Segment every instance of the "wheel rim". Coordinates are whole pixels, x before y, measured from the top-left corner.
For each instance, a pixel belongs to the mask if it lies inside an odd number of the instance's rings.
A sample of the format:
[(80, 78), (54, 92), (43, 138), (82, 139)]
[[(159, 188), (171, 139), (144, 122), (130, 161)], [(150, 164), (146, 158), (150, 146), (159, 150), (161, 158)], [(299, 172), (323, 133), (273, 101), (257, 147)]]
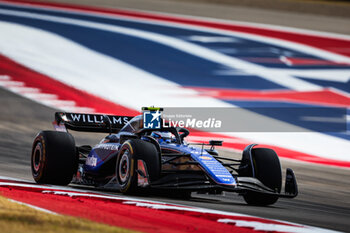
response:
[(119, 178), (122, 184), (123, 183), (127, 182), (127, 181), (129, 177), (130, 166), (129, 153), (130, 153), (128, 149), (126, 150), (125, 150), (120, 160), (118, 168), (118, 172)]
[(41, 142), (38, 142), (36, 145), (35, 149), (34, 149), (32, 161), (33, 167), (34, 172), (37, 173), (39, 172), (42, 159), (42, 146)]

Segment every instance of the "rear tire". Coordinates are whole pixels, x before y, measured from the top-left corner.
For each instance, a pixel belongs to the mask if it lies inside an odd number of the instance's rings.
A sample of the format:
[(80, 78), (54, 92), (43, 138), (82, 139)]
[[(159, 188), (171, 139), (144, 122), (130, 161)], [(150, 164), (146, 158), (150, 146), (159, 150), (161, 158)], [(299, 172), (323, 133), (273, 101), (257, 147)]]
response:
[(161, 167), (160, 161), (160, 157), (159, 153), (157, 149), (152, 143), (148, 142), (138, 139), (129, 139), (122, 145), (120, 149), (117, 157), (116, 166), (116, 177), (120, 186), (120, 192), (128, 194), (135, 193), (138, 188), (137, 160), (141, 159), (145, 162), (149, 176), (150, 181), (154, 181), (158, 179), (160, 175)]
[[(282, 179), (281, 167), (279, 159), (277, 155), (273, 150), (265, 148), (253, 148), (252, 151), (252, 157), (254, 166), (255, 176), (259, 180), (266, 186), (274, 190), (279, 193), (281, 191)], [(248, 205), (253, 205), (264, 206), (274, 204), (278, 200), (278, 196), (274, 196), (266, 194), (259, 193), (253, 192), (248, 192), (243, 195), (244, 199)]]
[(73, 136), (69, 133), (53, 131), (41, 131), (34, 140), (32, 149), (31, 160), (31, 167), (33, 178), (37, 183), (41, 183), (59, 185), (68, 185), (71, 181), (74, 173), (76, 172), (78, 164), (78, 158), (76, 154), (75, 142)]

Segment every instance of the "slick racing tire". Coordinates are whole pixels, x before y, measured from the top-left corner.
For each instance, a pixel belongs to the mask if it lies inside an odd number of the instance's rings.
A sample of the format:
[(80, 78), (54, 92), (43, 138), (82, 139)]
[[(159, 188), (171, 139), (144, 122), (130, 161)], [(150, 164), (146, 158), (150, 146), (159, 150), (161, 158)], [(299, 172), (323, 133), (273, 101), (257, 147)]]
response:
[[(280, 193), (282, 182), (282, 178), (281, 167), (279, 159), (277, 155), (273, 150), (265, 148), (253, 148), (252, 151), (252, 157), (254, 166), (255, 176), (260, 181), (266, 186), (274, 190), (279, 193)], [(247, 204), (251, 205), (264, 206), (274, 204), (278, 200), (278, 196), (274, 196), (255, 192), (248, 192), (243, 195), (244, 199)]]
[(120, 149), (117, 157), (116, 166), (116, 177), (118, 182), (120, 186), (120, 192), (130, 194), (135, 193), (138, 187), (137, 159), (140, 159), (144, 161), (148, 172), (150, 181), (154, 181), (158, 179), (160, 175), (161, 164), (160, 163), (160, 156), (158, 151), (152, 143), (148, 142), (138, 139), (130, 139), (123, 143)]
[(37, 183), (41, 183), (59, 185), (68, 185), (71, 181), (74, 173), (76, 172), (78, 164), (78, 158), (76, 152), (75, 142), (73, 136), (69, 133), (53, 131), (41, 131), (34, 140), (32, 149), (31, 160), (31, 167), (33, 178)]

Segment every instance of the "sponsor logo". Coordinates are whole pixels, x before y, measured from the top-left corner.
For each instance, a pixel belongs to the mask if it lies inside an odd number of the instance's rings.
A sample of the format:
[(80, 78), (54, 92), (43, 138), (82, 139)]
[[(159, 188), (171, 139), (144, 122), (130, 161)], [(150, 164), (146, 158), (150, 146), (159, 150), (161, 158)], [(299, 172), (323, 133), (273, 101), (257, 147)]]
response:
[[(102, 115), (84, 114), (77, 114), (73, 113), (69, 115), (71, 116), (70, 117), (73, 122), (91, 123), (100, 124), (104, 123), (103, 122), (104, 116)], [(108, 116), (111, 121), (112, 124), (123, 124), (123, 125), (127, 123), (128, 121), (128, 117), (109, 116)]]
[(95, 147), (96, 148), (108, 150), (118, 150), (118, 146), (113, 144), (101, 144)]
[(201, 156), (198, 158), (205, 160), (211, 160), (212, 158), (208, 156)]
[(97, 158), (95, 157), (88, 157), (86, 161), (86, 165), (95, 167), (97, 164)]
[[(216, 175), (217, 177), (221, 177), (232, 178), (232, 176), (230, 175)], [(223, 180), (225, 180), (224, 178)]]

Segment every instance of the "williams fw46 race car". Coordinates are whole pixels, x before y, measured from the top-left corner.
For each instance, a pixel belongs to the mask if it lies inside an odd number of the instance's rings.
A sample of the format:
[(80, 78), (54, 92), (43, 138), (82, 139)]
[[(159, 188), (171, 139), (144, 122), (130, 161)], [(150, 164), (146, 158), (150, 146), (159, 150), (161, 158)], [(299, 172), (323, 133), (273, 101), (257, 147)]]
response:
[[(144, 128), (142, 115), (134, 117), (105, 115), (56, 112), (54, 125), (57, 131), (40, 131), (33, 142), (31, 158), (31, 168), (33, 177), (36, 182), (43, 184), (66, 185), (71, 183), (118, 190), (123, 193), (130, 194), (137, 194), (165, 190), (180, 193), (185, 197), (190, 197), (191, 192), (219, 194), (224, 191), (229, 192), (235, 192), (241, 195), (248, 204), (255, 205), (272, 205), (281, 197), (290, 198), (297, 197), (298, 191), (295, 176), (292, 170), (288, 168), (286, 172), (285, 190), (281, 193), (282, 181), (282, 175), (280, 162), (278, 156), (273, 150), (265, 148), (256, 148), (255, 144), (249, 145), (244, 149), (241, 159), (226, 158), (219, 155), (214, 146), (222, 146), (222, 141), (211, 140), (206, 144), (192, 144), (186, 143), (185, 139), (189, 134), (188, 129), (174, 127), (154, 129)], [(77, 146), (72, 135), (66, 131), (69, 130), (92, 132), (102, 132), (109, 134), (93, 147), (87, 145)]]

